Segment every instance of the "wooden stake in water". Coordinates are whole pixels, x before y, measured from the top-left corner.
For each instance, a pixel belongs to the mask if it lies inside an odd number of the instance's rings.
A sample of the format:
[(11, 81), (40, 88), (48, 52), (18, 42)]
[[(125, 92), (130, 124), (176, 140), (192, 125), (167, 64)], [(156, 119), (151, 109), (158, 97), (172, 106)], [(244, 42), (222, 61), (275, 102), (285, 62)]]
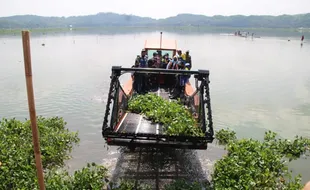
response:
[(162, 32), (160, 32), (160, 50), (162, 47)]
[(39, 132), (37, 126), (37, 122), (35, 106), (33, 87), (32, 76), (31, 58), (30, 47), (30, 38), (29, 31), (22, 31), (23, 52), (24, 56), (25, 75), (26, 79), (27, 92), (29, 111), (31, 123), (32, 132), (32, 136), (34, 148), (35, 160), (37, 172), (38, 179), (40, 190), (45, 190), (45, 188), (43, 170), (41, 158), (40, 148), (39, 137)]

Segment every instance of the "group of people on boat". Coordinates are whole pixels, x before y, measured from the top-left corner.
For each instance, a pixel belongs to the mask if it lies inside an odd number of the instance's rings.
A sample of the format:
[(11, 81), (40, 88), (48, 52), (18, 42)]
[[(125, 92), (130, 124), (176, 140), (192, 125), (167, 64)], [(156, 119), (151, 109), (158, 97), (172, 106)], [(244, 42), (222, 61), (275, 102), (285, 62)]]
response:
[[(189, 50), (182, 54), (182, 50), (177, 50), (176, 54), (171, 58), (168, 52), (163, 55), (161, 50), (158, 50), (153, 53), (153, 57), (149, 59), (147, 53), (145, 49), (141, 50), (141, 55), (137, 55), (135, 60), (135, 64), (131, 67), (136, 68), (158, 68), (162, 69), (189, 70), (192, 68), (191, 56), (189, 54)], [(158, 78), (154, 75), (136, 74), (138, 73), (132, 75), (134, 82), (134, 87), (135, 91), (139, 93), (148, 91), (152, 84), (158, 83)], [(184, 91), (185, 85), (189, 79), (190, 76), (182, 75), (173, 76), (175, 75), (165, 76), (165, 83), (169, 85), (175, 87), (170, 91), (171, 95), (171, 98), (177, 97), (181, 93)], [(176, 85), (170, 83), (172, 82)]]
[(163, 56), (161, 50), (155, 51), (152, 58), (148, 59), (148, 56), (145, 49), (141, 50), (141, 55), (137, 55), (134, 66), (133, 67), (148, 68), (152, 68), (173, 69), (183, 69), (190, 70), (192, 66), (191, 57), (188, 50), (187, 49), (186, 53), (182, 53), (182, 50), (178, 50), (176, 54), (172, 57), (170, 57), (169, 53), (165, 53)]

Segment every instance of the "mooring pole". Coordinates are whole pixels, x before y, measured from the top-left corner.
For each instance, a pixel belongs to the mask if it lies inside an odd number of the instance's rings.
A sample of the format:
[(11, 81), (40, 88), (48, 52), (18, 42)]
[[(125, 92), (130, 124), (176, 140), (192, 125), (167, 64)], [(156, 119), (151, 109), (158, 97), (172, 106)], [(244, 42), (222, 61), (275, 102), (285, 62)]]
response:
[(160, 50), (162, 47), (162, 32), (160, 32)]
[(24, 56), (24, 61), (25, 73), (27, 92), (29, 111), (31, 123), (32, 135), (34, 150), (35, 160), (37, 172), (39, 186), (41, 190), (45, 190), (44, 178), (41, 157), (39, 138), (39, 132), (37, 126), (37, 122), (35, 106), (33, 87), (32, 74), (31, 60), (29, 31), (22, 31), (23, 52)]

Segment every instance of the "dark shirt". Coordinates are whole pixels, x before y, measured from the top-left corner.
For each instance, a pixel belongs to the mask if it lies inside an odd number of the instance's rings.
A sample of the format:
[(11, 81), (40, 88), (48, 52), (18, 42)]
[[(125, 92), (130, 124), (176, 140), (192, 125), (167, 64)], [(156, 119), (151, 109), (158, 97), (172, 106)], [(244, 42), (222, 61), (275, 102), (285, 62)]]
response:
[(154, 60), (153, 59), (149, 59), (148, 62), (148, 66), (149, 68), (153, 68), (154, 66)]
[(148, 61), (146, 55), (145, 57), (141, 57), (139, 60), (139, 64), (140, 62), (139, 66), (143, 68), (146, 67), (147, 67), (147, 63)]

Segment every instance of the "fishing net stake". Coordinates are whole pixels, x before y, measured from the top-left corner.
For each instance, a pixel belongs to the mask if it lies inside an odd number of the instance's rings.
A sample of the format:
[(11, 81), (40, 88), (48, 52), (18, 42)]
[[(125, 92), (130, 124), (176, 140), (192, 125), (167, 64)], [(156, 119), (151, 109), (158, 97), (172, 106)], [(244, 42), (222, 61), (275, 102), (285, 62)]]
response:
[(35, 104), (33, 88), (32, 73), (31, 61), (30, 44), (30, 37), (29, 31), (22, 31), (23, 52), (24, 56), (24, 61), (25, 73), (27, 92), (29, 111), (31, 123), (32, 135), (34, 150), (35, 160), (37, 172), (39, 186), (41, 190), (45, 190), (44, 178), (41, 157), (39, 138), (39, 133), (37, 125), (37, 120), (36, 115)]

